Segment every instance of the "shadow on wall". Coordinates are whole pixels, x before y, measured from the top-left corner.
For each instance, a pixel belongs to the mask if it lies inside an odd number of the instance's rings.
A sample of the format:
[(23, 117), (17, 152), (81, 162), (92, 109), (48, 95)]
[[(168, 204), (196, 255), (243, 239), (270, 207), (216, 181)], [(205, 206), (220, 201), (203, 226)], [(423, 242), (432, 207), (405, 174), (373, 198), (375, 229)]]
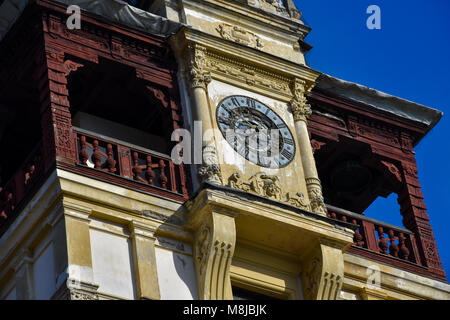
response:
[[(198, 290), (195, 269), (192, 244), (160, 236), (157, 236), (157, 244), (155, 248), (159, 285), (161, 297), (162, 300), (198, 300)], [(183, 226), (184, 222), (179, 213), (175, 213), (170, 216), (165, 216), (150, 212), (146, 212), (145, 215), (155, 218), (163, 222), (159, 229), (174, 229), (174, 226)]]

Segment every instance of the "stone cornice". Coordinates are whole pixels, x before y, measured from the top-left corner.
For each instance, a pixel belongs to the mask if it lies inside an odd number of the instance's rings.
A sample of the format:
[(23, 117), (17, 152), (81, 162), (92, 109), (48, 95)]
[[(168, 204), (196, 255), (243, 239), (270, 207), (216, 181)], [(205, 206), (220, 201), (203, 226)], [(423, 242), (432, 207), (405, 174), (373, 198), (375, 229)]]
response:
[(185, 0), (184, 3), (189, 3), (189, 5), (198, 9), (200, 8), (201, 4), (207, 3), (208, 5), (213, 7), (217, 10), (219, 10), (226, 16), (234, 17), (238, 16), (240, 21), (246, 19), (255, 24), (263, 24), (268, 25), (275, 30), (285, 34), (285, 35), (298, 38), (300, 34), (302, 39), (307, 36), (311, 29), (311, 28), (305, 25), (299, 20), (295, 20), (275, 14), (234, 1), (224, 0), (207, 0), (197, 1)]
[(211, 77), (246, 89), (251, 88), (273, 98), (286, 102), (290, 102), (294, 95), (291, 89), (291, 84), (297, 79), (301, 79), (305, 81), (308, 87), (313, 86), (320, 73), (306, 66), (292, 62), (282, 58), (277, 57), (265, 52), (229, 41), (223, 39), (197, 30), (187, 28), (183, 28), (177, 35), (171, 38), (172, 45), (180, 57), (186, 57), (186, 49), (189, 45), (194, 43), (206, 48), (207, 65), (207, 69), (211, 71)]

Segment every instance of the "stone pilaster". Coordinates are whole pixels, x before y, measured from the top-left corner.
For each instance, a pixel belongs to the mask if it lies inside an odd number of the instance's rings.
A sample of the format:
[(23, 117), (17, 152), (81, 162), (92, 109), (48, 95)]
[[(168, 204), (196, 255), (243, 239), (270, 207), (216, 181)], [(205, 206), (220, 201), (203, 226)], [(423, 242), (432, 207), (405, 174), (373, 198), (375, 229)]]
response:
[(160, 294), (157, 269), (156, 263), (155, 244), (154, 229), (149, 226), (133, 221), (128, 225), (131, 232), (131, 236), (133, 251), (133, 258), (134, 264), (138, 298), (141, 299), (147, 299), (160, 300)]
[(98, 287), (94, 282), (91, 247), (89, 224), (90, 221), (89, 216), (91, 212), (90, 209), (67, 203), (64, 203), (65, 225), (67, 246), (68, 268), (68, 278), (66, 283), (67, 287), (67, 298), (71, 300), (98, 300), (97, 291)]
[(311, 88), (307, 88), (307, 84), (306, 81), (299, 79), (295, 79), (292, 90), (294, 96), (290, 104), (296, 127), (297, 136), (300, 147), (300, 153), (304, 170), (306, 184), (310, 201), (311, 209), (314, 213), (325, 216), (327, 212), (322, 193), (321, 183), (318, 176), (317, 170), (307, 127), (307, 119), (312, 113), (310, 105), (306, 103), (306, 95)]

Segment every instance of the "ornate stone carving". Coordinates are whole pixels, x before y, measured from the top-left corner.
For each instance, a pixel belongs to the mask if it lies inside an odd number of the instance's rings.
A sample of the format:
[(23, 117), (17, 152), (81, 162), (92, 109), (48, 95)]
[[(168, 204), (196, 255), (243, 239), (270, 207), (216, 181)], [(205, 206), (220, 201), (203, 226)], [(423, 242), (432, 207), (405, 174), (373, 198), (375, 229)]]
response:
[(305, 299), (310, 300), (337, 300), (342, 287), (344, 275), (344, 262), (341, 245), (329, 242), (328, 240), (320, 240), (320, 243), (315, 247), (310, 255), (304, 259), (302, 275), (302, 281)]
[(210, 164), (212, 165), (202, 165), (199, 169), (199, 175), (201, 179), (201, 182), (207, 182), (217, 184), (222, 184), (221, 173), (219, 165), (215, 164)]
[(223, 184), (221, 172), (219, 165), (219, 160), (218, 160), (216, 148), (211, 144), (203, 147), (203, 163), (200, 167), (198, 172), (201, 180), (201, 182), (208, 182), (221, 185)]
[(254, 48), (259, 49), (263, 49), (264, 45), (260, 37), (253, 33), (242, 28), (237, 26), (233, 26), (225, 23), (220, 23), (216, 28), (216, 30), (223, 39), (229, 40)]
[(210, 248), (211, 244), (211, 231), (210, 227), (206, 224), (205, 223), (199, 233), (197, 241), (197, 252), (196, 257), (198, 265), (199, 270), (199, 274), (202, 275), (206, 266), (206, 264), (207, 254)]
[(73, 289), (74, 290), (70, 290), (70, 300), (98, 300), (98, 296), (96, 294), (88, 293)]
[(318, 214), (323, 215), (325, 216), (327, 212), (326, 206), (324, 202), (324, 199), (322, 193), (322, 189), (321, 184), (319, 179), (315, 178), (307, 178), (306, 181), (308, 192), (308, 193), (310, 200), (311, 211)]
[(188, 67), (190, 80), (192, 88), (201, 88), (205, 89), (211, 81), (211, 77), (210, 72), (206, 70), (207, 63), (206, 54), (206, 48), (197, 44), (189, 44), (189, 54)]
[(99, 300), (97, 293), (98, 287), (99, 286), (88, 283), (72, 279), (68, 279), (65, 284), (62, 285), (56, 292), (51, 299), (54, 300)]
[(229, 276), (229, 269), (235, 246), (236, 236), (234, 217), (229, 216), (213, 212), (210, 212), (196, 233), (194, 250), (197, 275), (199, 287), (199, 298), (202, 300), (217, 300), (232, 299), (231, 288), (231, 284)]
[(304, 194), (300, 192), (295, 193), (286, 193), (283, 198), (282, 191), (279, 179), (277, 176), (268, 175), (262, 172), (252, 176), (246, 181), (243, 180), (239, 172), (234, 172), (228, 179), (228, 186), (235, 189), (256, 194), (260, 196), (265, 197), (279, 201), (283, 201), (292, 206), (305, 210), (311, 211), (311, 207), (305, 198)]
[(304, 194), (300, 192), (298, 192), (294, 195), (290, 194), (292, 193), (287, 193), (286, 196), (286, 200), (285, 200), (288, 204), (304, 210), (310, 211), (311, 210), (311, 206), (310, 206), (305, 198)]
[(219, 75), (228, 80), (235, 80), (242, 83), (274, 92), (274, 93), (283, 95), (287, 97), (292, 97), (292, 94), (288, 84), (290, 80), (274, 73), (268, 72), (259, 68), (246, 64), (237, 61), (217, 54), (208, 52), (207, 66), (210, 71)]
[(266, 11), (277, 14), (282, 15), (286, 17), (290, 17), (284, 5), (282, 0), (248, 0), (248, 4), (254, 7), (260, 8)]
[(295, 121), (305, 121), (312, 115), (311, 106), (307, 102), (306, 96), (312, 88), (307, 86), (306, 81), (296, 78), (292, 86), (292, 90), (293, 98), (290, 103), (292, 113)]
[(284, 0), (285, 6), (289, 14), (292, 19), (300, 20), (302, 16), (302, 14), (296, 7), (293, 0)]
[(310, 297), (314, 296), (317, 291), (318, 293), (319, 283), (320, 285), (322, 265), (321, 259), (314, 257), (308, 264), (306, 268), (303, 272), (303, 277), (304, 285), (303, 283), (304, 291), (304, 297)]
[(235, 172), (229, 177), (228, 182), (228, 186), (247, 192), (251, 192), (263, 197), (272, 198), (276, 200), (282, 200), (282, 192), (279, 179), (277, 176), (268, 175), (262, 172), (256, 174), (251, 177), (248, 182), (244, 182), (238, 172)]

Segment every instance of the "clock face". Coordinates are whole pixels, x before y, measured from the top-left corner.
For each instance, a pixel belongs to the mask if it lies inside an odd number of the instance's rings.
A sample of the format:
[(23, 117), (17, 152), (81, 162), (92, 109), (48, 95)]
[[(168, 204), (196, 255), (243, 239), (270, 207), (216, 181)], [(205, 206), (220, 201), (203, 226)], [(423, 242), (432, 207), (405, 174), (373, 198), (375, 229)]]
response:
[(229, 96), (219, 103), (216, 116), (218, 125), (224, 137), (237, 153), (246, 158), (247, 160), (260, 166), (271, 168), (279, 168), (284, 167), (290, 163), (294, 157), (295, 153), (295, 146), (293, 136), (284, 121), (274, 111), (264, 104), (252, 98), (244, 96)]

